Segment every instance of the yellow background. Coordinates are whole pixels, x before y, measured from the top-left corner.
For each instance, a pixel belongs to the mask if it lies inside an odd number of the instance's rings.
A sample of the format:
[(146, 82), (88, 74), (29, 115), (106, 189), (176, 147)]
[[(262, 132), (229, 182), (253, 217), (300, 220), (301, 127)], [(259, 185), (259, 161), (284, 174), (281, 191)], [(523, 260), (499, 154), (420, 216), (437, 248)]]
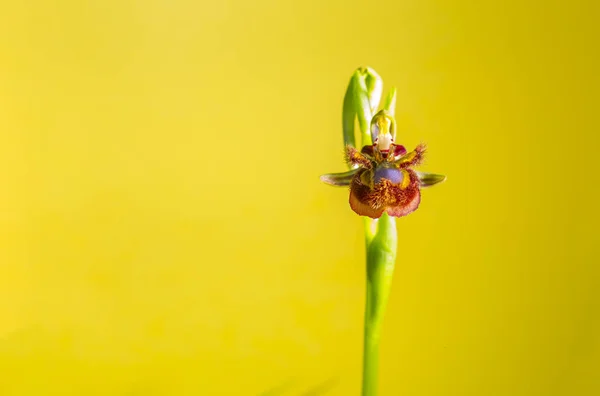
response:
[(0, 395), (214, 395), (303, 394), (358, 395), (360, 387), (364, 270), (361, 220), (347, 206), (347, 191), (320, 184), (320, 173), (342, 171), (341, 112), (343, 92), (355, 67), (374, 66), (388, 86), (398, 86), (398, 140), (410, 148), (424, 140), (430, 147), (424, 170), (448, 174), (448, 182), (425, 192), (419, 211), (398, 221), (400, 232), (398, 265), (382, 340), (381, 395), (600, 395), (600, 270), (598, 256), (599, 87), (598, 6), (575, 1), (384, 1), (110, 1), (3, 1), (0, 7)]

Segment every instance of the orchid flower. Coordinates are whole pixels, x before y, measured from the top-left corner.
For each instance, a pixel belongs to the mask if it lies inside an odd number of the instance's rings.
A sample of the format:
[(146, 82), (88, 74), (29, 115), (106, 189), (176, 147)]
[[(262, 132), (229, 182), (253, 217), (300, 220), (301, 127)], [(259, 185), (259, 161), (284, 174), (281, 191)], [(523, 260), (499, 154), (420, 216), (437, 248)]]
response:
[[(393, 218), (409, 215), (419, 207), (422, 188), (432, 186), (446, 180), (444, 175), (420, 172), (415, 170), (423, 161), (426, 149), (422, 143), (409, 153), (404, 146), (396, 143), (396, 125), (394, 113), (397, 92), (393, 88), (384, 102), (383, 108), (375, 114), (379, 106), (383, 84), (381, 78), (372, 68), (357, 68), (350, 81), (344, 98), (343, 115), (343, 132), (346, 162), (351, 169), (346, 172), (322, 175), (321, 180), (329, 185), (349, 187), (349, 201), (351, 210), (364, 217), (367, 273), (363, 367), (363, 396), (375, 396), (377, 392), (378, 358), (381, 327), (390, 290), (396, 260), (397, 246), (397, 228)], [(358, 119), (362, 144), (357, 147), (355, 143), (355, 123)]]
[(445, 176), (436, 174), (418, 172), (413, 169), (423, 163), (426, 147), (422, 144), (418, 145), (414, 150), (408, 153), (404, 146), (395, 143), (395, 119), (387, 110), (382, 109), (371, 119), (370, 128), (373, 144), (363, 146), (360, 151), (350, 144), (346, 145), (346, 161), (352, 169), (348, 172), (322, 175), (321, 180), (325, 183), (336, 186), (350, 186), (350, 195), (349, 200), (350, 206), (357, 214), (377, 219), (385, 212), (390, 216), (401, 217), (409, 214), (418, 208), (421, 199), (420, 188), (432, 186), (445, 180)]

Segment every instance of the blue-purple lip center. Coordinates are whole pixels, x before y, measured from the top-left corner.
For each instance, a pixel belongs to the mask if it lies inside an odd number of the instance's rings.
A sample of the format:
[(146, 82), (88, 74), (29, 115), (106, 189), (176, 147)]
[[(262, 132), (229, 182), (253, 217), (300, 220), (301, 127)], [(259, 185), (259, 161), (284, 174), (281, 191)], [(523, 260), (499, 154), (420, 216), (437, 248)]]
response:
[(399, 169), (393, 168), (384, 167), (380, 167), (375, 170), (374, 175), (374, 182), (379, 183), (382, 179), (386, 179), (395, 184), (398, 184), (402, 182), (404, 177), (403, 173)]

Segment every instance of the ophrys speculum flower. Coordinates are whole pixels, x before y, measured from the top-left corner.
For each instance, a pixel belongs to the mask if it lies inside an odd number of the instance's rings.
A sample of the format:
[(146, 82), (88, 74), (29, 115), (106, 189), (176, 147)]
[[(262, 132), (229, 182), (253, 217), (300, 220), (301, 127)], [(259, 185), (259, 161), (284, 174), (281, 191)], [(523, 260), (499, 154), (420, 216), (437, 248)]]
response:
[(324, 175), (320, 179), (329, 184), (339, 186), (350, 186), (350, 195), (349, 202), (351, 207), (357, 214), (374, 218), (379, 218), (385, 211), (389, 216), (400, 217), (405, 216), (418, 208), (421, 199), (420, 188), (430, 186), (445, 180), (445, 176), (414, 171), (414, 168), (420, 165), (424, 158), (426, 147), (422, 144), (418, 145), (414, 150), (408, 153), (404, 146), (395, 143), (396, 126), (394, 117), (385, 109), (380, 111), (372, 118), (370, 128), (373, 144), (363, 146), (360, 151), (351, 145), (346, 145), (346, 161), (353, 169), (346, 173)]
[[(363, 366), (363, 396), (375, 396), (377, 391), (378, 356), (381, 327), (391, 286), (397, 253), (397, 229), (394, 217), (404, 216), (416, 210), (420, 203), (421, 189), (444, 181), (446, 176), (419, 172), (414, 169), (423, 161), (426, 146), (420, 145), (410, 152), (396, 142), (396, 124), (394, 119), (395, 93), (393, 88), (384, 102), (383, 109), (373, 116), (379, 105), (383, 83), (377, 73), (372, 68), (358, 68), (352, 76), (344, 99), (343, 118), (343, 134), (346, 160), (351, 169), (346, 172), (321, 176), (321, 180), (334, 186), (350, 186), (350, 206), (358, 214), (364, 216), (367, 272)], [(358, 119), (362, 144), (360, 150), (356, 148), (354, 128)]]

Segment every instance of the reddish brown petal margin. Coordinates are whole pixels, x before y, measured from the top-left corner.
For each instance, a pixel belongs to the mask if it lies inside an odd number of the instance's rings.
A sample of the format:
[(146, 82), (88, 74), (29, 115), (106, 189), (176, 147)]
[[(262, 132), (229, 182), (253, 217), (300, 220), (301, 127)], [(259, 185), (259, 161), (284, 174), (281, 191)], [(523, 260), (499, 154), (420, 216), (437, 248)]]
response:
[(418, 188), (416, 188), (411, 196), (407, 202), (395, 206), (391, 206), (387, 207), (386, 211), (390, 216), (397, 217), (402, 217), (407, 215), (411, 213), (417, 209), (420, 203), (420, 192)]
[(417, 209), (420, 203), (420, 197), (419, 180), (417, 174), (412, 170), (407, 170), (410, 177), (410, 184), (404, 189), (396, 190), (395, 199), (388, 203), (386, 207), (386, 211), (390, 216), (401, 217), (408, 215)]
[(362, 216), (367, 216), (371, 218), (378, 218), (386, 211), (390, 216), (399, 217), (405, 216), (416, 210), (420, 203), (420, 199), (419, 180), (417, 174), (412, 170), (406, 170), (410, 179), (410, 183), (403, 189), (400, 184), (395, 184), (384, 178), (372, 188), (362, 182), (362, 178), (367, 170), (362, 170), (354, 176), (350, 185), (350, 193), (349, 202), (353, 211)]
[(362, 184), (361, 179), (361, 175), (366, 171), (362, 171), (355, 175), (351, 183), (350, 188), (349, 204), (354, 212), (362, 216), (367, 216), (375, 219), (380, 217), (384, 211), (383, 207), (375, 209), (368, 202), (368, 197), (372, 191), (369, 186)]

